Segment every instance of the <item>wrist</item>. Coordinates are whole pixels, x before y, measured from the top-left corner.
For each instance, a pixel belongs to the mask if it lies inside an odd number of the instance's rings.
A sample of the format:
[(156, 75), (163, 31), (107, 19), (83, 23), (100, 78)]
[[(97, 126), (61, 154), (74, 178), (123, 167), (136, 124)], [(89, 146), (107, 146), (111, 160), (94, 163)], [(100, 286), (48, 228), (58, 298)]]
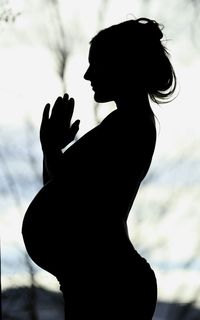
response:
[(62, 160), (62, 156), (63, 154), (61, 150), (56, 150), (58, 151), (51, 152), (47, 152), (43, 153), (43, 169), (49, 177), (49, 179), (50, 179), (54, 178), (57, 174), (59, 170), (61, 161)]

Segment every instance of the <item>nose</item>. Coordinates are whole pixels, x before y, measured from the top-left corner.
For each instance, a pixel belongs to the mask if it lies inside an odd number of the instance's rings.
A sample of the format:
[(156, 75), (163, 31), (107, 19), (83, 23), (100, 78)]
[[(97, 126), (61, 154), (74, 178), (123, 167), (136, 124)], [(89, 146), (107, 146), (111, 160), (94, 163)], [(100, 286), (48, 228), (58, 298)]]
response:
[(84, 79), (86, 80), (90, 80), (90, 67), (88, 67), (88, 69), (86, 71), (84, 75)]

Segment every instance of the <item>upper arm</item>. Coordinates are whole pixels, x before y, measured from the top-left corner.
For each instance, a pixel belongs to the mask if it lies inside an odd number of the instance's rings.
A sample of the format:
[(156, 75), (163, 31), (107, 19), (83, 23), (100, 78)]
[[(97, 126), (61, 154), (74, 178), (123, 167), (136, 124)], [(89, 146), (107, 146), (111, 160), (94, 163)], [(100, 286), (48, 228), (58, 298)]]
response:
[(156, 131), (155, 127), (153, 123), (149, 121), (139, 122), (128, 119), (118, 118), (112, 123), (111, 121), (106, 124), (103, 129), (104, 141), (102, 148), (107, 156), (107, 161), (110, 165), (109, 171), (111, 172), (114, 170), (116, 175), (122, 179), (126, 177), (129, 177), (133, 179), (139, 179), (145, 176), (147, 172), (151, 163), (152, 157), (154, 152), (156, 140)]

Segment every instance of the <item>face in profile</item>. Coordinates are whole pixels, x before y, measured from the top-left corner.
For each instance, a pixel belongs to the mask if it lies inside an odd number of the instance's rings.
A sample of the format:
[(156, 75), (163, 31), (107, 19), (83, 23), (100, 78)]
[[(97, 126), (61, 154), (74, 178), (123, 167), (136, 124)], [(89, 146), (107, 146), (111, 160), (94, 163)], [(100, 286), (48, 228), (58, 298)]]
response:
[(91, 82), (91, 85), (94, 92), (94, 97), (95, 101), (101, 103), (105, 102), (114, 101), (116, 97), (117, 91), (117, 84), (116, 71), (113, 67), (105, 53), (91, 45), (89, 53), (89, 66), (83, 78)]

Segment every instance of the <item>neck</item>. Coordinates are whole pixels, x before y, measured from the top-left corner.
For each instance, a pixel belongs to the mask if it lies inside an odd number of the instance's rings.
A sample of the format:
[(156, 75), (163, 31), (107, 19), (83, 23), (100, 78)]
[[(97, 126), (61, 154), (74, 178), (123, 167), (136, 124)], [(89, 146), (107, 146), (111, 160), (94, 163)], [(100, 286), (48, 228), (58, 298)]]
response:
[(130, 94), (126, 94), (118, 96), (115, 100), (116, 105), (118, 110), (127, 111), (134, 113), (140, 113), (144, 114), (151, 112), (152, 114), (152, 110), (149, 101), (148, 96), (146, 93), (142, 93), (136, 92), (138, 93)]

